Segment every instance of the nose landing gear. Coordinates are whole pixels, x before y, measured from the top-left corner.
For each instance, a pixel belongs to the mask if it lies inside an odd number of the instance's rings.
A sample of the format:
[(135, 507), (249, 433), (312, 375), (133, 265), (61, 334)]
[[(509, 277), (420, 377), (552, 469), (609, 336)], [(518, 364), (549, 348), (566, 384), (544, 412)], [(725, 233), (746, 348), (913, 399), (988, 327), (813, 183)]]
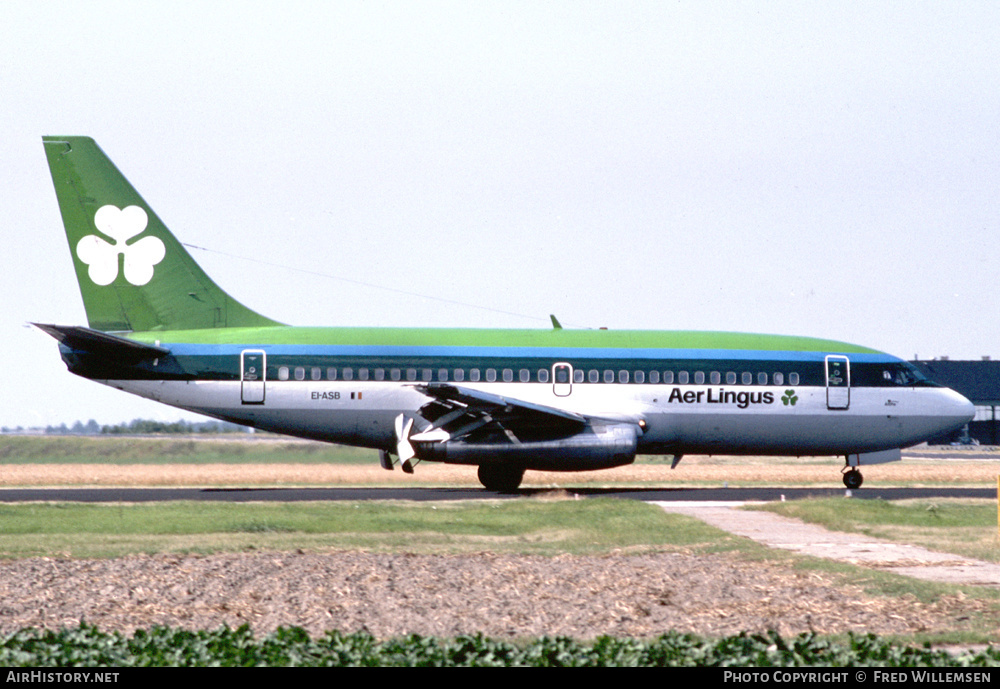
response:
[(860, 465), (872, 465), (898, 461), (902, 460), (901, 449), (894, 449), (862, 453), (846, 454), (845, 465), (842, 471), (844, 484), (849, 489), (861, 488), (863, 478), (859, 469)]

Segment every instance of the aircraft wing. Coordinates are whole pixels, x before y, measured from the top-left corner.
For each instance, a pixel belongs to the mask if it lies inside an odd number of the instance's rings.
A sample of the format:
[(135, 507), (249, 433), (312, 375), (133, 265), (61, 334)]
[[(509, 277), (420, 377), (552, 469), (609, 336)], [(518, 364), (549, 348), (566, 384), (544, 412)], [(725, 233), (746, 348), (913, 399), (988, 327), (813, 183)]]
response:
[(422, 393), (435, 399), (438, 403), (455, 408), (460, 405), (468, 409), (488, 412), (496, 416), (508, 416), (515, 415), (542, 421), (557, 421), (561, 423), (569, 422), (574, 425), (584, 425), (587, 421), (586, 417), (566, 410), (507, 397), (444, 383), (430, 383), (414, 386)]
[[(412, 471), (413, 458), (467, 464), (486, 464), (494, 468), (512, 467), (512, 471), (528, 468), (563, 471), (581, 468), (606, 468), (631, 462), (636, 454), (638, 436), (642, 433), (643, 420), (598, 418), (582, 415), (568, 410), (486, 392), (448, 383), (423, 383), (412, 386), (431, 400), (415, 411), (400, 413), (395, 422), (396, 451), (404, 471)], [(383, 456), (383, 466), (392, 467), (388, 457)]]
[(578, 433), (588, 425), (588, 418), (573, 412), (446, 383), (414, 384), (415, 389), (432, 399), (421, 407), (413, 417), (397, 419), (397, 439), (401, 457), (413, 456), (408, 441), (441, 443), (460, 440), (470, 443), (489, 443), (498, 441), (518, 443), (562, 438)]

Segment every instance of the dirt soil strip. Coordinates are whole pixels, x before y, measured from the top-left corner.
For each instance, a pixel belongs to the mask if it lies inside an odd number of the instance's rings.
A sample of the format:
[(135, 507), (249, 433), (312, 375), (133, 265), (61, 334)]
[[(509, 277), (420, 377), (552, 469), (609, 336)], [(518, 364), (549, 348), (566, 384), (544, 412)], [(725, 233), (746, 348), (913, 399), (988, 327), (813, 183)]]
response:
[(693, 516), (711, 525), (734, 534), (750, 538), (769, 547), (786, 549), (813, 556), (844, 561), (859, 565), (887, 569), (895, 573), (926, 580), (948, 583), (1000, 587), (1000, 565), (949, 554), (938, 553), (917, 546), (894, 543), (860, 534), (834, 532), (790, 518), (768, 512), (739, 510), (735, 504), (657, 502), (665, 511)]
[(846, 586), (821, 572), (794, 569), (786, 563), (746, 562), (731, 554), (660, 553), (632, 555), (542, 557), (486, 553), (467, 555), (386, 554), (355, 552), (259, 552), (206, 555), (141, 555), (105, 560), (37, 558), (0, 562), (0, 633), (29, 626), (54, 629), (86, 623), (126, 633), (160, 624), (197, 630), (248, 624), (258, 635), (295, 624), (318, 636), (328, 630), (366, 631), (381, 639), (413, 633), (438, 636), (481, 633), (498, 639), (558, 635), (587, 639), (602, 635), (652, 637), (674, 630), (710, 636), (777, 630), (782, 634), (855, 632), (885, 635), (981, 628), (983, 618), (998, 617), (990, 603), (956, 593), (925, 604), (911, 596), (871, 597), (859, 587)]
[[(385, 471), (374, 462), (370, 465), (307, 464), (76, 464), (0, 464), (0, 486), (237, 486), (451, 485), (478, 486), (475, 467), (420, 463), (412, 476), (399, 471)], [(578, 473), (526, 472), (524, 485), (528, 487), (564, 487), (569, 485), (718, 486), (774, 485), (842, 487), (839, 464), (791, 464), (760, 459), (760, 463), (734, 464), (723, 458), (686, 458), (675, 471), (662, 464), (637, 464), (613, 469)], [(996, 486), (997, 466), (995, 461), (954, 463), (948, 466), (947, 477), (943, 479), (939, 461), (874, 465), (864, 471), (866, 482), (875, 485)], [(739, 458), (739, 462), (755, 462), (756, 458)]]

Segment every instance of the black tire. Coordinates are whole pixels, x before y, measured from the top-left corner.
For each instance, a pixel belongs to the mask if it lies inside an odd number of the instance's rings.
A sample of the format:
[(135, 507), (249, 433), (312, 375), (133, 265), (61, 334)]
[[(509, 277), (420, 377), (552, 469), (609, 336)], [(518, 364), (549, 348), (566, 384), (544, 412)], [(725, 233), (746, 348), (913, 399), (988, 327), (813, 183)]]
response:
[(843, 474), (843, 481), (845, 486), (849, 489), (857, 489), (861, 487), (863, 482), (863, 477), (860, 471), (853, 469)]
[(483, 464), (478, 467), (478, 477), (483, 486), (488, 490), (503, 493), (509, 493), (516, 492), (520, 485), (525, 471), (523, 467), (495, 464)]

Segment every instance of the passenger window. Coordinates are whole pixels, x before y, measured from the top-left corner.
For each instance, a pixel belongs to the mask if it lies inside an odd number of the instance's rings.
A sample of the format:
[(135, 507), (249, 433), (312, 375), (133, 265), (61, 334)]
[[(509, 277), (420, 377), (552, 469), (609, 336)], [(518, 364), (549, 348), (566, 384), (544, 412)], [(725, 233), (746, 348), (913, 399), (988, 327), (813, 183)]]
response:
[(689, 380), (689, 373), (686, 371), (680, 371), (677, 375), (678, 384), (687, 384)]
[(417, 381), (417, 373), (416, 369), (410, 368), (406, 370), (406, 381)]
[(475, 368), (470, 370), (470, 382), (479, 382), (481, 377), (480, 369)]
[(620, 370), (618, 376), (619, 383), (623, 384), (627, 384), (629, 381), (629, 372), (625, 370)]
[(444, 382), (448, 381), (448, 369), (441, 368), (438, 372), (438, 381)]
[(294, 371), (295, 379), (302, 382), (305, 378), (305, 367), (296, 367)]
[(497, 378), (495, 369), (490, 368), (486, 370), (486, 382), (495, 382)]
[(367, 381), (369, 378), (369, 369), (365, 368), (361, 368), (358, 372), (358, 376), (359, 380), (363, 381)]
[(635, 383), (642, 384), (645, 380), (645, 373), (642, 371), (636, 371), (634, 375), (634, 379)]
[(316, 381), (321, 380), (321, 369), (317, 367), (312, 367), (310, 371), (310, 376), (312, 380)]
[(598, 383), (600, 379), (600, 375), (598, 370), (593, 369), (588, 372), (588, 383)]
[(427, 368), (421, 370), (421, 377), (422, 381), (427, 382), (431, 382), (433, 373), (431, 369), (425, 369)]
[(703, 371), (697, 371), (694, 375), (694, 382), (699, 385), (704, 384), (705, 380), (705, 375)]
[(328, 380), (337, 380), (337, 369), (334, 367), (329, 367), (326, 371), (326, 375)]
[(502, 374), (502, 378), (504, 382), (513, 382), (513, 373), (511, 369), (503, 369)]
[(525, 369), (519, 369), (519, 382), (525, 383), (530, 381), (530, 374), (529, 370)]
[(611, 370), (604, 370), (604, 383), (614, 383), (614, 372)]
[(737, 373), (730, 371), (726, 373), (726, 385), (735, 385), (737, 380)]
[(710, 380), (711, 384), (716, 385), (721, 383), (721, 372), (712, 371), (710, 374)]
[(453, 374), (453, 381), (460, 382), (464, 381), (464, 369), (454, 369)]
[(547, 383), (549, 379), (549, 373), (548, 369), (539, 369), (537, 374), (539, 383)]
[(377, 381), (383, 381), (385, 378), (385, 370), (381, 368), (376, 368), (378, 369), (374, 369), (374, 379)]
[(278, 368), (278, 379), (284, 381), (288, 380), (289, 376), (289, 368), (286, 366), (282, 366)]
[(342, 377), (344, 381), (349, 381), (353, 380), (353, 369), (348, 367), (342, 368)]
[(584, 380), (584, 373), (582, 369), (575, 369), (574, 372), (574, 383), (582, 383)]
[(663, 374), (663, 384), (673, 384), (674, 380), (674, 372), (670, 371), (665, 371)]
[(768, 375), (764, 372), (760, 372), (758, 375), (758, 385), (764, 386), (768, 384)]
[(789, 384), (794, 386), (799, 385), (799, 374), (794, 372), (789, 374)]
[(649, 382), (652, 384), (658, 384), (660, 380), (660, 375), (659, 371), (650, 371), (649, 378)]
[(390, 370), (390, 379), (393, 381), (397, 381), (401, 380), (401, 370), (396, 368)]
[(784, 378), (783, 373), (779, 372), (775, 372), (772, 377), (774, 385), (780, 386), (784, 384)]
[(743, 372), (741, 378), (742, 384), (747, 385), (751, 385), (753, 382), (753, 377), (752, 373), (748, 372)]

